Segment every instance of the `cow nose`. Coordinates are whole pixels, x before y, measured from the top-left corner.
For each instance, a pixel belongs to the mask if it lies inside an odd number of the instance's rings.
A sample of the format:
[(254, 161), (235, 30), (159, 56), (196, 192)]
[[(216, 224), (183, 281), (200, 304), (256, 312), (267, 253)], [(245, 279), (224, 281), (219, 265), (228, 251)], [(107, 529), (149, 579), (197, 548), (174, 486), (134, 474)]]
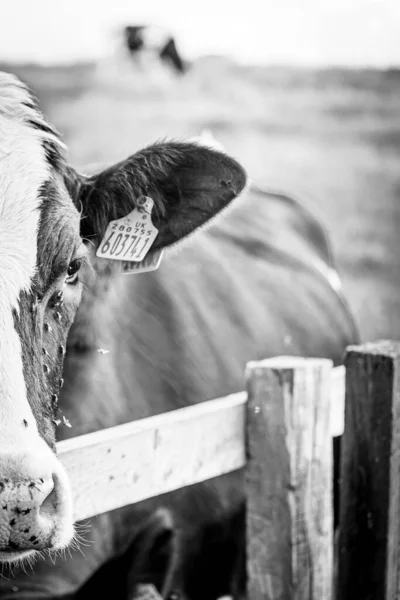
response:
[(60, 464), (50, 450), (46, 453), (25, 452), (11, 453), (0, 453), (0, 560), (4, 558), (3, 553), (9, 551), (37, 550), (50, 549), (64, 546), (69, 543), (73, 534), (72, 514), (66, 476)]

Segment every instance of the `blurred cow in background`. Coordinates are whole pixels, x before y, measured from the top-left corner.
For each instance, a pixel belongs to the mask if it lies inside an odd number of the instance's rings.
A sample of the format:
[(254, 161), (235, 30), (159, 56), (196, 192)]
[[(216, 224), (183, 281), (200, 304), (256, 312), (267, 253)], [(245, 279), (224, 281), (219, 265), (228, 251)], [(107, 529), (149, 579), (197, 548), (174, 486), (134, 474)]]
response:
[(143, 57), (155, 57), (163, 63), (167, 64), (178, 73), (184, 73), (187, 68), (177, 48), (176, 41), (169, 31), (161, 27), (153, 25), (149, 26), (141, 25), (139, 26), (126, 26), (124, 29), (124, 36), (126, 47), (131, 55), (136, 60), (143, 61)]

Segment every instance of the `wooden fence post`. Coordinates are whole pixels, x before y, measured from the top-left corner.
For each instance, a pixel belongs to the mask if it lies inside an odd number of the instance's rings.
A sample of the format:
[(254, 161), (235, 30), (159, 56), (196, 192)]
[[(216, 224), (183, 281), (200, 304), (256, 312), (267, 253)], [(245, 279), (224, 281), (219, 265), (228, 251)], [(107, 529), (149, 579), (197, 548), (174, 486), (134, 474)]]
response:
[(345, 427), (342, 446), (339, 549), (338, 600), (395, 600), (400, 598), (400, 387), (400, 343), (381, 341), (348, 348), (346, 360), (346, 394)]
[(259, 362), (248, 363), (246, 373), (248, 394), (246, 491), (247, 501), (246, 519), (247, 551), (247, 600), (332, 600), (333, 559), (332, 444), (330, 432), (330, 405), (329, 386), (332, 361), (325, 359), (308, 359), (293, 357), (279, 357)]

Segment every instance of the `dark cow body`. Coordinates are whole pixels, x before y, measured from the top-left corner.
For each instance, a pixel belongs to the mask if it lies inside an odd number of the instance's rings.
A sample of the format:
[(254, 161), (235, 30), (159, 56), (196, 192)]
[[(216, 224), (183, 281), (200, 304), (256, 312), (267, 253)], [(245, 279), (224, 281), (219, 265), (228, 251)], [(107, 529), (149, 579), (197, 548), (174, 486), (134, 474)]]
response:
[(177, 538), (173, 520), (169, 512), (160, 509), (143, 522), (136, 536), (131, 540), (127, 547), (122, 548), (117, 556), (103, 565), (83, 586), (74, 597), (75, 600), (86, 600), (90, 598), (98, 598), (107, 595), (117, 598), (140, 598), (140, 589), (143, 585), (147, 593), (148, 581), (152, 580), (153, 594), (158, 599), (167, 595), (174, 577), (178, 553)]
[(136, 26), (126, 26), (124, 29), (124, 35), (126, 47), (131, 55), (135, 56), (148, 49), (157, 53), (160, 60), (172, 68), (178, 73), (184, 73), (186, 70), (186, 65), (178, 50), (176, 42), (173, 36), (165, 32), (161, 37), (157, 36), (157, 41), (154, 43), (152, 39), (152, 30), (151, 26), (140, 25)]
[[(73, 427), (58, 430), (60, 439), (94, 431), (236, 392), (244, 388), (244, 369), (247, 361), (285, 354), (328, 358), (340, 365), (347, 345), (358, 341), (358, 335), (347, 304), (321, 271), (321, 264), (332, 268), (330, 253), (324, 234), (317, 222), (287, 196), (262, 191), (254, 186), (208, 228), (196, 234), (181, 251), (166, 258), (157, 271), (139, 275), (121, 275), (94, 259), (97, 277), (91, 279), (69, 336), (64, 371), (65, 384), (60, 397), (60, 406)], [(93, 518), (88, 538), (94, 542), (83, 549), (86, 559), (75, 549), (64, 559), (39, 561), (34, 568), (35, 575), (18, 571), (12, 581), (0, 580), (0, 598), (72, 598), (97, 570), (116, 557), (138, 537), (142, 525), (162, 506), (171, 515), (175, 542), (171, 546), (173, 568), (163, 593), (166, 597), (173, 590), (190, 599), (213, 600), (225, 594), (240, 596), (244, 584), (243, 561), (243, 472), (239, 472)], [(101, 590), (112, 578), (99, 571)], [(87, 589), (99, 589), (94, 578)], [(142, 574), (135, 571), (136, 583), (142, 581)], [(106, 348), (109, 354), (101, 355), (98, 348)], [(152, 583), (151, 567), (147, 583)], [(112, 583), (106, 593), (113, 593)]]

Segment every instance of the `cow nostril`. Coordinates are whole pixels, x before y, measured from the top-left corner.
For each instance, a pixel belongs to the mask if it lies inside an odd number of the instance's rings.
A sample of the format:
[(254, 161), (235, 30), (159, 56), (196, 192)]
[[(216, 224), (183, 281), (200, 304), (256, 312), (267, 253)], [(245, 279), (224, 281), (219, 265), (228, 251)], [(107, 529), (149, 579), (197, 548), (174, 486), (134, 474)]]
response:
[(39, 509), (40, 515), (45, 516), (49, 516), (54, 515), (57, 509), (57, 484), (56, 479), (53, 475), (52, 484), (49, 490), (47, 495), (43, 501)]

